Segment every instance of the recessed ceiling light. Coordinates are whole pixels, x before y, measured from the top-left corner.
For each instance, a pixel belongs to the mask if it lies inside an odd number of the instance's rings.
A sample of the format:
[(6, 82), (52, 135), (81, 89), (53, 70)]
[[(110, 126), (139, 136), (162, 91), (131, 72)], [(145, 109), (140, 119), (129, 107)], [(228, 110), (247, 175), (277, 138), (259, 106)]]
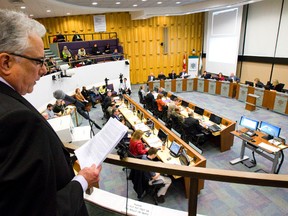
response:
[(157, 4), (161, 4), (163, 3), (159, 1), (158, 3), (157, 1)]
[(69, 13), (65, 13), (68, 15), (72, 14), (68, 12)]
[(35, 15), (31, 14), (28, 16), (32, 17)]
[(148, 0), (142, 0), (144, 2)]
[(98, 3), (97, 2), (93, 2), (92, 5), (97, 5)]
[(45, 11), (48, 13), (50, 13), (52, 11), (48, 9), (48, 10)]
[(180, 4), (182, 2), (179, 1), (177, 2), (176, 3), (176, 4)]
[(19, 7), (22, 9), (26, 9), (26, 7), (24, 6)]
[(117, 5), (121, 4), (121, 2), (116, 2)]
[(133, 7), (137, 7), (139, 5), (135, 4), (134, 3)]

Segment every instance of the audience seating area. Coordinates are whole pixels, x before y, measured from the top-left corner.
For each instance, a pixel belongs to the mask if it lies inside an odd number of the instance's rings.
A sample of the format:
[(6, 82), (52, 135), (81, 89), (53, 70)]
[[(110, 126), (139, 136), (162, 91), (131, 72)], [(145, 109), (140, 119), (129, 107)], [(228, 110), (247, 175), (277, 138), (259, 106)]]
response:
[(87, 54), (91, 54), (91, 52), (92, 48), (95, 43), (97, 44), (99, 50), (103, 53), (106, 45), (109, 44), (111, 53), (113, 53), (114, 49), (118, 49), (118, 53), (124, 54), (123, 53), (123, 47), (121, 46), (119, 46), (119, 40), (118, 38), (116, 39), (99, 40), (87, 41), (82, 41), (66, 42), (62, 42), (58, 43), (59, 56), (62, 57), (62, 51), (64, 46), (68, 46), (67, 47), (73, 55), (77, 54), (78, 53), (78, 49), (83, 48), (85, 49)]

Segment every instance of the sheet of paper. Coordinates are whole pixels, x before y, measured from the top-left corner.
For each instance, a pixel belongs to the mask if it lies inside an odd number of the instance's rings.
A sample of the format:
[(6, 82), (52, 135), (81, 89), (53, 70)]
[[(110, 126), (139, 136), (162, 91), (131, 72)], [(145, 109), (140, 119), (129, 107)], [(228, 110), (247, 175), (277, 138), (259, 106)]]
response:
[(92, 139), (88, 141), (83, 145), (75, 151), (75, 153), (79, 161), (81, 169), (85, 167), (89, 167), (93, 164), (100, 165), (104, 161), (107, 156), (115, 147), (124, 136), (127, 132), (128, 128), (120, 122), (114, 118), (110, 118), (108, 122), (105, 125)]

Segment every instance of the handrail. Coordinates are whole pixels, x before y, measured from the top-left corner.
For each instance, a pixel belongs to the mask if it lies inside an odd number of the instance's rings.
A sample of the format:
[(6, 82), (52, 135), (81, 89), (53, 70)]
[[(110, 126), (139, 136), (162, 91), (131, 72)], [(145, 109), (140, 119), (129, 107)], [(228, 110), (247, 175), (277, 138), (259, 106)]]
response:
[[(109, 38), (107, 39), (111, 39), (118, 38), (117, 32), (97, 32), (95, 33), (77, 33), (78, 35), (83, 36), (83, 41), (85, 41), (85, 36), (91, 35), (92, 36), (92, 40), (94, 40), (94, 36), (96, 35), (100, 35), (100, 40), (103, 40), (103, 35), (108, 35)], [(66, 41), (64, 42), (69, 42), (68, 37), (71, 36), (73, 37), (75, 34), (62, 34), (65, 38)], [(53, 43), (54, 36), (55, 37), (58, 35), (49, 35), (48, 38), (49, 43)], [(71, 40), (70, 42), (72, 42)]]
[(247, 172), (226, 170), (185, 166), (176, 165), (159, 163), (151, 161), (145, 161), (137, 159), (131, 158), (126, 158), (121, 161), (118, 155), (109, 154), (104, 162), (133, 169), (138, 169), (148, 171), (153, 171), (161, 173), (165, 173), (171, 175), (177, 175), (190, 178), (190, 190), (188, 204), (188, 215), (197, 215), (198, 185), (198, 180), (200, 179), (233, 183), (245, 184), (262, 186), (279, 187), (288, 188), (288, 175), (253, 173)]

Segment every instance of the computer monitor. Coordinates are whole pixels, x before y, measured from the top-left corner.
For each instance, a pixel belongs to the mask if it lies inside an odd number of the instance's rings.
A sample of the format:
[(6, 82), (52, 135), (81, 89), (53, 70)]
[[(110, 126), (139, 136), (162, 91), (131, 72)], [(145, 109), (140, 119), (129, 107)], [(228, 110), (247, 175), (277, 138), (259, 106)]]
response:
[(241, 126), (249, 129), (254, 131), (257, 130), (259, 123), (259, 121), (248, 118), (244, 116), (241, 116), (241, 118), (239, 124)]
[(180, 155), (179, 154), (179, 159), (182, 165), (190, 166), (188, 165), (190, 165), (190, 161), (186, 151), (183, 147), (182, 150), (182, 151)]
[(219, 124), (217, 125), (221, 124), (222, 120), (222, 118), (214, 114), (211, 114), (209, 120), (215, 123), (215, 124)]
[(128, 106), (128, 101), (125, 97), (124, 99), (124, 103), (126, 106), (127, 108)]
[(189, 103), (186, 101), (182, 100), (181, 106), (182, 105), (184, 107), (189, 107)]
[(171, 101), (174, 101), (175, 97), (176, 98), (178, 97), (172, 94), (170, 97)]
[(281, 128), (278, 127), (263, 121), (261, 121), (259, 126), (259, 130), (264, 133), (268, 135), (266, 136), (261, 137), (265, 139), (268, 140), (275, 138), (273, 137), (278, 137), (280, 136)]
[(205, 110), (197, 106), (195, 106), (194, 112), (200, 115), (203, 115), (204, 111)]
[(154, 130), (154, 123), (151, 119), (147, 119), (146, 125), (152, 130)]
[(164, 143), (167, 141), (168, 135), (160, 128), (157, 135), (160, 140)]
[(179, 156), (181, 153), (181, 149), (182, 149), (181, 145), (180, 145), (174, 141), (173, 141), (170, 146), (169, 148), (170, 152), (170, 154), (174, 157), (179, 157)]
[(245, 81), (245, 85), (248, 85), (252, 87), (254, 86), (254, 83), (250, 81)]
[(137, 110), (137, 117), (141, 120), (143, 120), (143, 112), (142, 112), (139, 110)]

